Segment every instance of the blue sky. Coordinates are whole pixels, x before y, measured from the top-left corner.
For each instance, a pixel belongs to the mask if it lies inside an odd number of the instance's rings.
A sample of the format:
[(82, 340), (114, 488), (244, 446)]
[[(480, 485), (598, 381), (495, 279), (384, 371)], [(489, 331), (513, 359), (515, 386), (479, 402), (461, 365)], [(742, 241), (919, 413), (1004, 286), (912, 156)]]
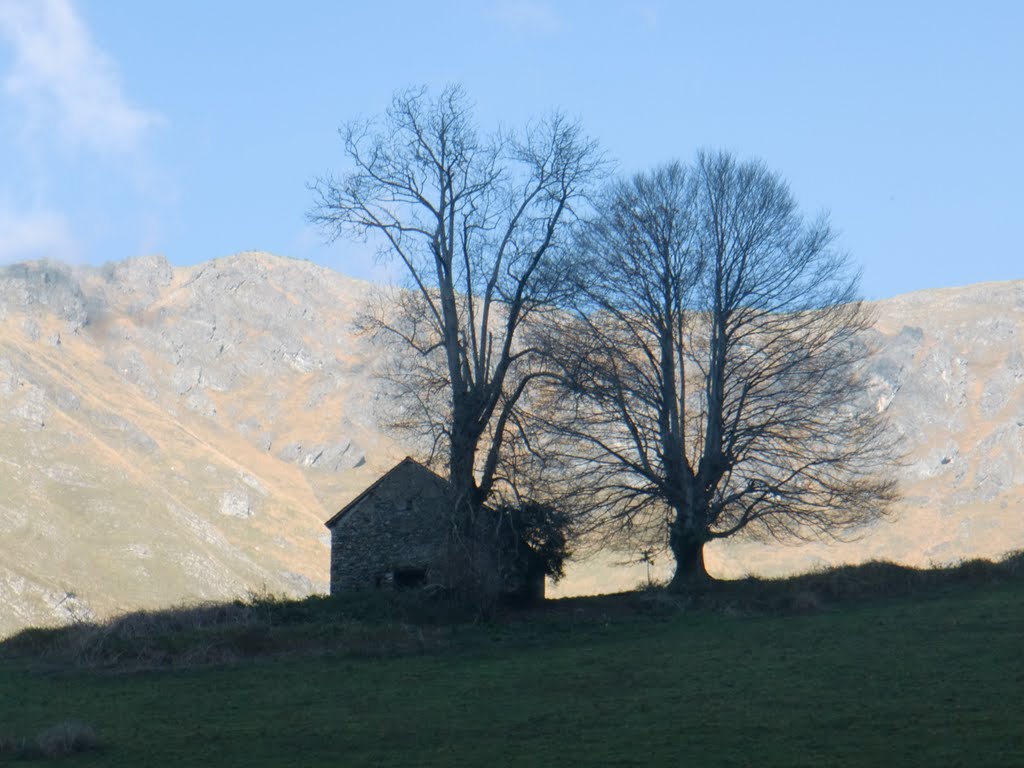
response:
[(808, 215), (828, 208), (844, 246), (864, 271), (863, 292), (868, 299), (928, 288), (1024, 278), (1024, 252), (1018, 227), (1024, 212), (1024, 2), (754, 2), (493, 0), (478, 2), (326, 2), (62, 0), (0, 0), (0, 263), (41, 257), (95, 264), (155, 252), (184, 265), (253, 248), (309, 259), (358, 277), (381, 277), (369, 246), (344, 242), (328, 245), (305, 223), (313, 177), (344, 168), (336, 128), (349, 119), (381, 113), (395, 90), (416, 84), (462, 83), (476, 103), (480, 127), (515, 126), (556, 107), (577, 118), (626, 174), (675, 158), (690, 159), (698, 147), (726, 148), (743, 157), (756, 156), (784, 175)]

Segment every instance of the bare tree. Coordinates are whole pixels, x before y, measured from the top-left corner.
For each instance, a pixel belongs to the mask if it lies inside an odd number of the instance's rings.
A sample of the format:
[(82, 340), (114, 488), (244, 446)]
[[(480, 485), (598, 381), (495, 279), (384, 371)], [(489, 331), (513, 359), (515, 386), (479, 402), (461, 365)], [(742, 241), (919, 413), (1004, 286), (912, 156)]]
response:
[(398, 93), (384, 116), (376, 121), (348, 123), (339, 131), (352, 169), (340, 178), (324, 177), (312, 185), (317, 202), (309, 217), (333, 238), (346, 233), (380, 238), (384, 257), (399, 260), (410, 281), (396, 305), (375, 315), (369, 324), (399, 344), (406, 354), (398, 361), (405, 406), (416, 415), (410, 420), (432, 434), (434, 453), (445, 453), (449, 479), (469, 510), (479, 509), (503, 484), (512, 483), (519, 404), (532, 384), (545, 374), (537, 349), (519, 343), (520, 329), (533, 315), (546, 311), (566, 284), (562, 277), (566, 225), (574, 218), (574, 203), (603, 164), (595, 144), (584, 136), (579, 126), (558, 113), (530, 125), (526, 132), (481, 136), (474, 126), (472, 108), (461, 88), (449, 86), (435, 99), (423, 88)]
[(642, 546), (666, 542), (677, 563), (671, 587), (688, 588), (708, 579), (703, 554), (705, 543), (744, 531), (780, 537), (842, 534), (884, 513), (895, 496), (893, 481), (880, 476), (889, 454), (882, 418), (867, 405), (856, 375), (865, 352), (856, 335), (873, 322), (856, 296), (857, 279), (838, 250), (826, 218), (808, 222), (802, 218), (785, 182), (758, 162), (738, 162), (727, 153), (701, 153), (691, 167), (675, 164), (612, 185), (581, 235), (574, 321), (560, 323), (549, 337), (550, 354), (562, 364), (564, 393), (546, 419), (563, 436), (562, 449), (586, 474), (585, 493)]

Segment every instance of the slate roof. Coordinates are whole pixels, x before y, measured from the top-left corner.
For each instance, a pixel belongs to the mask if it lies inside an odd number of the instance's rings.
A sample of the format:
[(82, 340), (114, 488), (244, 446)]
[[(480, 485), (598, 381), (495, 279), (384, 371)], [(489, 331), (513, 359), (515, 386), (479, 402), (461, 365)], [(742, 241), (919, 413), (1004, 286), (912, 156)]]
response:
[(407, 456), (400, 462), (369, 486), (338, 512), (325, 522), (324, 527), (331, 528), (349, 512), (383, 484), (394, 481), (396, 477), (410, 467), (415, 467), (417, 471), (424, 473), (431, 479), (445, 486), (449, 485), (447, 481), (422, 464)]

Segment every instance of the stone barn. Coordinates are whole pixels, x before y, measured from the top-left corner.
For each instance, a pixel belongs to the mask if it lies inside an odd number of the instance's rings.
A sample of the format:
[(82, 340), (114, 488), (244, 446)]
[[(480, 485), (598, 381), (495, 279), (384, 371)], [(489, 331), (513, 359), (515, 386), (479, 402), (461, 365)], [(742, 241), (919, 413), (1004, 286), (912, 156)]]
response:
[[(330, 590), (332, 595), (344, 592), (380, 589), (409, 589), (432, 585), (444, 585), (449, 548), (449, 535), (454, 499), (453, 490), (448, 481), (408, 456), (370, 486), (325, 523), (331, 534)], [(508, 569), (504, 577), (506, 597), (529, 600), (544, 599), (544, 574), (522, 562)], [(523, 551), (517, 542), (511, 540), (507, 551)]]

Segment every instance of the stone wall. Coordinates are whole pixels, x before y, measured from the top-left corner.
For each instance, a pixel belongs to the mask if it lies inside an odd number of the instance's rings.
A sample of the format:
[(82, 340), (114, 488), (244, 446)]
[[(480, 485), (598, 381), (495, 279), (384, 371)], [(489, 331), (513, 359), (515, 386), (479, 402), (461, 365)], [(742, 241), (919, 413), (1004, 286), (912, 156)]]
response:
[(396, 572), (423, 570), (427, 584), (440, 582), (440, 563), (446, 549), (450, 504), (447, 482), (415, 462), (404, 461), (386, 475), (331, 526), (331, 593), (389, 587)]
[[(331, 593), (444, 584), (451, 575), (449, 539), (453, 501), (448, 482), (411, 459), (405, 459), (328, 523), (331, 531)], [(507, 528), (508, 537), (499, 558), (505, 565), (494, 564), (500, 573), (505, 597), (530, 601), (544, 598), (544, 576), (541, 572), (531, 573), (524, 562), (516, 562), (514, 538)]]

